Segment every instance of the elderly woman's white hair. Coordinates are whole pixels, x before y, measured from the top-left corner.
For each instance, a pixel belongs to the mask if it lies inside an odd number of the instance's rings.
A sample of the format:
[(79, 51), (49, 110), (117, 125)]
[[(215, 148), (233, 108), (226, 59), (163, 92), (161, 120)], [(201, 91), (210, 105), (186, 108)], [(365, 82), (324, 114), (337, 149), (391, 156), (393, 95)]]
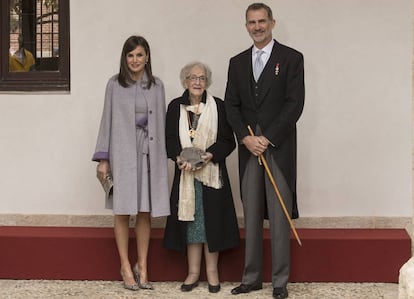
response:
[(212, 74), (211, 70), (208, 65), (199, 61), (195, 61), (189, 63), (182, 68), (180, 74), (180, 80), (182, 85), (184, 89), (186, 88), (185, 84), (185, 80), (190, 76), (191, 71), (193, 67), (199, 67), (203, 69), (205, 73), (206, 79), (206, 89), (211, 85), (212, 81)]

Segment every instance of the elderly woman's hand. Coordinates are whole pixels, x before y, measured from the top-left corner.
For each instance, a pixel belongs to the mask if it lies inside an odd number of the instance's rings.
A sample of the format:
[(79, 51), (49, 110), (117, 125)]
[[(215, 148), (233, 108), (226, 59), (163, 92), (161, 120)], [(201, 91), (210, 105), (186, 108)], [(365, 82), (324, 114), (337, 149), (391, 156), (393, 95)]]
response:
[(201, 156), (201, 157), (204, 161), (205, 165), (206, 164), (212, 160), (213, 156), (213, 154), (209, 152), (206, 152), (206, 153)]
[[(191, 166), (188, 162), (182, 160), (180, 156), (177, 156), (176, 158), (176, 162), (179, 169), (182, 170), (191, 170)], [(190, 166), (190, 169), (187, 168), (189, 168)]]
[(193, 171), (197, 170), (201, 168), (201, 166), (194, 169), (191, 164), (190, 162), (184, 161), (180, 158), (182, 157), (177, 156), (176, 158), (176, 162), (178, 167), (180, 170), (189, 171)]
[(108, 161), (106, 160), (102, 160), (98, 163), (97, 168), (97, 176), (100, 181), (103, 181), (107, 174), (110, 173), (110, 166)]

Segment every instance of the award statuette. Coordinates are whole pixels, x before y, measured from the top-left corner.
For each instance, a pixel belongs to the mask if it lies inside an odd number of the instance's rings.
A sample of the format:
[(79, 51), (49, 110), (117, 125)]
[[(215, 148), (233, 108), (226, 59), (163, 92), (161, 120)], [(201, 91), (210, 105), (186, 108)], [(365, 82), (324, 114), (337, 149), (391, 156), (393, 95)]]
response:
[(198, 148), (194, 147), (187, 147), (182, 150), (179, 157), (177, 162), (180, 164), (184, 163), (182, 162), (187, 162), (191, 164), (192, 170), (196, 170), (200, 168), (204, 165), (204, 160), (200, 157), (206, 153), (202, 150)]

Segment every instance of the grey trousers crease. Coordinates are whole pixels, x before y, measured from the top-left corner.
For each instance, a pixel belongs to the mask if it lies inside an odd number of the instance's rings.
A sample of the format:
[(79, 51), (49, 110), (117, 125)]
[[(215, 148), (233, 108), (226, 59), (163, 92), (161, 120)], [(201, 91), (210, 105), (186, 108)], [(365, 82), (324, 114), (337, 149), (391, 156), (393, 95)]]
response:
[[(268, 210), (271, 241), (272, 263), (272, 283), (273, 287), (283, 287), (287, 285), (290, 271), (290, 227), (270, 180), (263, 165), (258, 165), (258, 157), (251, 155), (242, 178), (242, 186), (241, 188), (244, 214), (246, 243), (245, 246), (245, 263), (242, 284), (258, 284), (262, 283), (263, 271), (263, 226), (265, 203), (266, 200)], [(270, 154), (267, 150), (264, 155), (283, 199), (287, 210), (291, 215), (292, 205), (292, 194), (283, 175)]]

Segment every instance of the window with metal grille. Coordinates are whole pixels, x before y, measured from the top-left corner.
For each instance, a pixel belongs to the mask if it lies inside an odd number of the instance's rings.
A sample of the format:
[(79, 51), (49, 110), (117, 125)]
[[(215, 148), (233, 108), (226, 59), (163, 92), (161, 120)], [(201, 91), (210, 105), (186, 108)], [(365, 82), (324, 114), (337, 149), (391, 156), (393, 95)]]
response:
[(48, 90), (70, 90), (69, 73), (69, 0), (7, 0), (1, 2), (0, 11), (2, 19), (0, 28), (2, 39), (0, 53), (1, 57), (0, 70), (0, 90), (6, 91), (13, 90), (29, 91)]

